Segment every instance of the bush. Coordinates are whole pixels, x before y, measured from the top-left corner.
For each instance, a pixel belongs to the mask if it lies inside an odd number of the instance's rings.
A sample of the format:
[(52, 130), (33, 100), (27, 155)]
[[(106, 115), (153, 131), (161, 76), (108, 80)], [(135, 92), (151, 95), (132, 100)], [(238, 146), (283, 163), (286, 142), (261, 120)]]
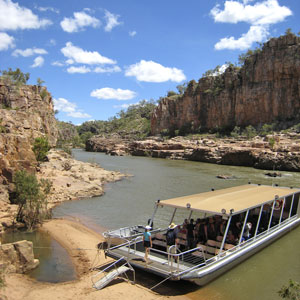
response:
[(48, 139), (45, 137), (40, 137), (35, 139), (33, 147), (33, 151), (35, 154), (37, 161), (45, 161), (46, 159), (47, 154), (50, 149), (49, 142), (48, 144)]
[(251, 125), (248, 126), (244, 129), (243, 134), (244, 135), (249, 139), (250, 139), (256, 136), (257, 134), (256, 129)]
[(284, 299), (297, 300), (299, 300), (300, 298), (300, 284), (290, 279), (289, 282), (290, 283), (286, 286), (283, 286), (278, 292), (279, 296)]
[(26, 227), (30, 230), (43, 221), (47, 214), (47, 204), (46, 195), (50, 192), (52, 184), (49, 180), (41, 180), (41, 183), (39, 183), (35, 175), (22, 170), (23, 171), (17, 171), (14, 177), (14, 181), (15, 187), (14, 191), (15, 195), (14, 203), (18, 205), (17, 221), (25, 223)]
[(240, 127), (237, 126), (236, 125), (230, 134), (232, 137), (236, 138), (241, 134), (241, 130)]

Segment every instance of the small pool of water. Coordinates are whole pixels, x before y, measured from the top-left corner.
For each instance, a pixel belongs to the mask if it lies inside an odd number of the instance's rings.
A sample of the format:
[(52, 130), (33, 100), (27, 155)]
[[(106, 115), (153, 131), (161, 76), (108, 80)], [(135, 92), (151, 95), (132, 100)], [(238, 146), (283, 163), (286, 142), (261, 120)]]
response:
[(55, 283), (62, 282), (71, 281), (76, 279), (76, 271), (68, 254), (66, 250), (56, 241), (48, 234), (44, 232), (35, 231), (33, 232), (15, 232), (7, 233), (3, 236), (2, 243), (10, 243), (22, 240), (28, 240), (33, 242), (33, 248), (35, 258), (39, 259), (40, 263), (38, 267), (28, 273), (29, 276), (38, 280), (38, 281), (42, 281)]

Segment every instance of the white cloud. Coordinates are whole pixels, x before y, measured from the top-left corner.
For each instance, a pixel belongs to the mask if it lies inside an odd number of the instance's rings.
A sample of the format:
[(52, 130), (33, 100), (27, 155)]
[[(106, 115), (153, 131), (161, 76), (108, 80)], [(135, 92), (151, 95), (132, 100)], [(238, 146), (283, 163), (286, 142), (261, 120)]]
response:
[(98, 73), (108, 73), (121, 72), (121, 68), (118, 66), (114, 66), (112, 67), (96, 67), (93, 71), (93, 72)]
[(242, 34), (240, 38), (236, 39), (233, 37), (227, 37), (223, 38), (217, 43), (215, 45), (215, 50), (232, 49), (237, 49), (244, 50), (252, 46), (253, 42), (261, 42), (265, 40), (269, 33), (269, 26), (285, 20), (286, 17), (292, 15), (292, 11), (288, 7), (279, 5), (277, 0), (268, 0), (257, 2), (252, 5), (247, 3), (254, 1), (252, 0), (243, 0), (243, 2), (231, 0), (227, 0), (224, 5), (223, 11), (218, 4), (212, 9), (210, 13), (215, 22), (230, 23), (235, 24), (239, 22), (245, 22), (251, 24), (251, 25), (247, 33)]
[(242, 3), (238, 1), (225, 1), (224, 10), (220, 10), (219, 6), (215, 6), (211, 11), (211, 14), (216, 22), (234, 23), (235, 24), (239, 22), (245, 22), (249, 23), (253, 25), (265, 25), (274, 24), (282, 21), (288, 16), (292, 15), (291, 11), (288, 7), (284, 6), (280, 6), (276, 0), (265, 0), (267, 1), (258, 2), (253, 5), (248, 5), (247, 2)]
[(82, 74), (91, 72), (91, 69), (85, 66), (76, 67), (72, 66), (73, 67), (69, 67), (67, 70), (67, 72), (72, 74), (73, 73), (80, 73)]
[(54, 61), (54, 63), (53, 61), (51, 65), (56, 66), (57, 66), (61, 67), (65, 65), (64, 63), (58, 61)]
[[(90, 68), (85, 66), (80, 66), (78, 67), (72, 66), (67, 69), (68, 74), (69, 73), (83, 73), (81, 74), (93, 72), (94, 73), (106, 73), (121, 72), (121, 70), (119, 66), (107, 67), (97, 67), (93, 69)], [(56, 62), (56, 65), (58, 65), (58, 62)]]
[(236, 39), (234, 37), (230, 37), (222, 38), (219, 42), (215, 44), (215, 49), (218, 50), (229, 49), (233, 50), (236, 49), (245, 50), (251, 47), (252, 44), (256, 42), (260, 42), (264, 41), (267, 37), (269, 33), (267, 29), (263, 26), (251, 26), (248, 32), (242, 35), (240, 38)]
[(13, 50), (15, 51), (11, 54), (14, 56), (18, 57), (19, 55), (25, 57), (32, 56), (36, 54), (41, 55), (47, 54), (48, 53), (45, 49), (39, 48), (28, 48), (24, 50), (19, 49)]
[(129, 36), (133, 37), (138, 33), (135, 31), (130, 31), (129, 34)]
[(50, 39), (49, 44), (49, 45), (54, 46), (56, 45), (56, 40), (54, 39)]
[(115, 89), (106, 87), (106, 88), (97, 89), (92, 91), (90, 95), (99, 99), (103, 99), (107, 100), (109, 99), (124, 100), (128, 100), (133, 98), (136, 97), (137, 94), (133, 91), (126, 89), (127, 90), (119, 89)]
[(81, 12), (73, 12), (74, 18), (66, 18), (66, 16), (60, 24), (63, 30), (70, 33), (75, 32), (77, 32), (84, 29), (84, 27), (86, 27), (90, 26), (94, 28), (96, 28), (100, 26), (100, 21), (96, 18), (89, 15), (83, 11)]
[(57, 99), (53, 99), (54, 105), (55, 110), (66, 113), (68, 117), (69, 116), (75, 118), (91, 118), (91, 116), (89, 114), (85, 113), (78, 109), (76, 104), (67, 100), (68, 99), (63, 98), (59, 98)]
[(37, 29), (52, 24), (51, 20), (45, 19), (39, 19), (38, 15), (33, 14), (31, 10), (27, 8), (19, 6), (19, 4), (15, 3), (10, 0), (0, 0), (0, 30), (7, 30), (30, 29)]
[(30, 66), (33, 68), (39, 67), (43, 66), (44, 62), (44, 58), (41, 56), (39, 56), (35, 58), (34, 61), (33, 65)]
[(60, 13), (59, 9), (52, 7), (41, 7), (35, 6), (35, 10), (36, 9), (42, 12), (50, 11), (54, 13), (58, 14)]
[(113, 14), (106, 10), (105, 13), (106, 25), (104, 29), (105, 31), (109, 32), (115, 27), (122, 24), (122, 23), (118, 21), (118, 18), (121, 16)]
[(7, 33), (1, 32), (0, 33), (0, 51), (7, 50), (10, 48), (14, 48), (15, 46), (14, 39), (13, 37), (8, 35)]
[(92, 65), (95, 64), (116, 64), (116, 61), (113, 60), (103, 56), (99, 53), (95, 51), (92, 52), (86, 51), (78, 47), (73, 45), (71, 42), (67, 42), (65, 47), (61, 49), (62, 54), (69, 59), (67, 61), (68, 64), (79, 63)]
[(171, 68), (162, 66), (162, 65), (152, 61), (141, 60), (140, 62), (129, 66), (125, 72), (125, 76), (135, 76), (138, 81), (153, 82), (160, 82), (171, 81), (178, 82), (187, 79), (182, 70), (175, 68)]

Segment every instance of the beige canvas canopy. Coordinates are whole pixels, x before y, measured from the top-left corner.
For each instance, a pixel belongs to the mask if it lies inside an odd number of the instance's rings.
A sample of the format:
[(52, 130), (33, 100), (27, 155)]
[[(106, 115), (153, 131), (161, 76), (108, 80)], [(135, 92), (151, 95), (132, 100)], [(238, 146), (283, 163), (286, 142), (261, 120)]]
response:
[(193, 210), (196, 210), (214, 214), (224, 214), (228, 215), (232, 213), (236, 214), (245, 210), (256, 207), (273, 200), (278, 196), (280, 198), (287, 196), (300, 191), (295, 189), (277, 187), (256, 185), (252, 185), (245, 185), (218, 190), (207, 192), (160, 201), (159, 205), (169, 206), (176, 208), (189, 208)]

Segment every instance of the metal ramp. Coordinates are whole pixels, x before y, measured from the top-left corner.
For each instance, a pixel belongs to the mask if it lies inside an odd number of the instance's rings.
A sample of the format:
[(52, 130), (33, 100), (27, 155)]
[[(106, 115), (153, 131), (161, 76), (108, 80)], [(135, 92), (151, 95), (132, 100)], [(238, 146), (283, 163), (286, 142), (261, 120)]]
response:
[[(131, 271), (134, 273), (134, 282), (135, 280), (135, 271), (129, 263), (127, 260), (122, 266), (117, 266), (117, 264), (124, 260), (124, 256), (118, 260), (114, 262), (106, 268), (103, 270), (92, 276), (92, 279), (93, 287), (99, 290), (103, 288), (111, 282), (116, 278), (123, 274), (126, 276), (127, 280), (129, 280), (129, 279), (126, 274), (126, 272)], [(111, 268), (113, 268), (112, 270), (107, 273), (102, 277), (96, 281), (94, 278), (99, 277)]]

